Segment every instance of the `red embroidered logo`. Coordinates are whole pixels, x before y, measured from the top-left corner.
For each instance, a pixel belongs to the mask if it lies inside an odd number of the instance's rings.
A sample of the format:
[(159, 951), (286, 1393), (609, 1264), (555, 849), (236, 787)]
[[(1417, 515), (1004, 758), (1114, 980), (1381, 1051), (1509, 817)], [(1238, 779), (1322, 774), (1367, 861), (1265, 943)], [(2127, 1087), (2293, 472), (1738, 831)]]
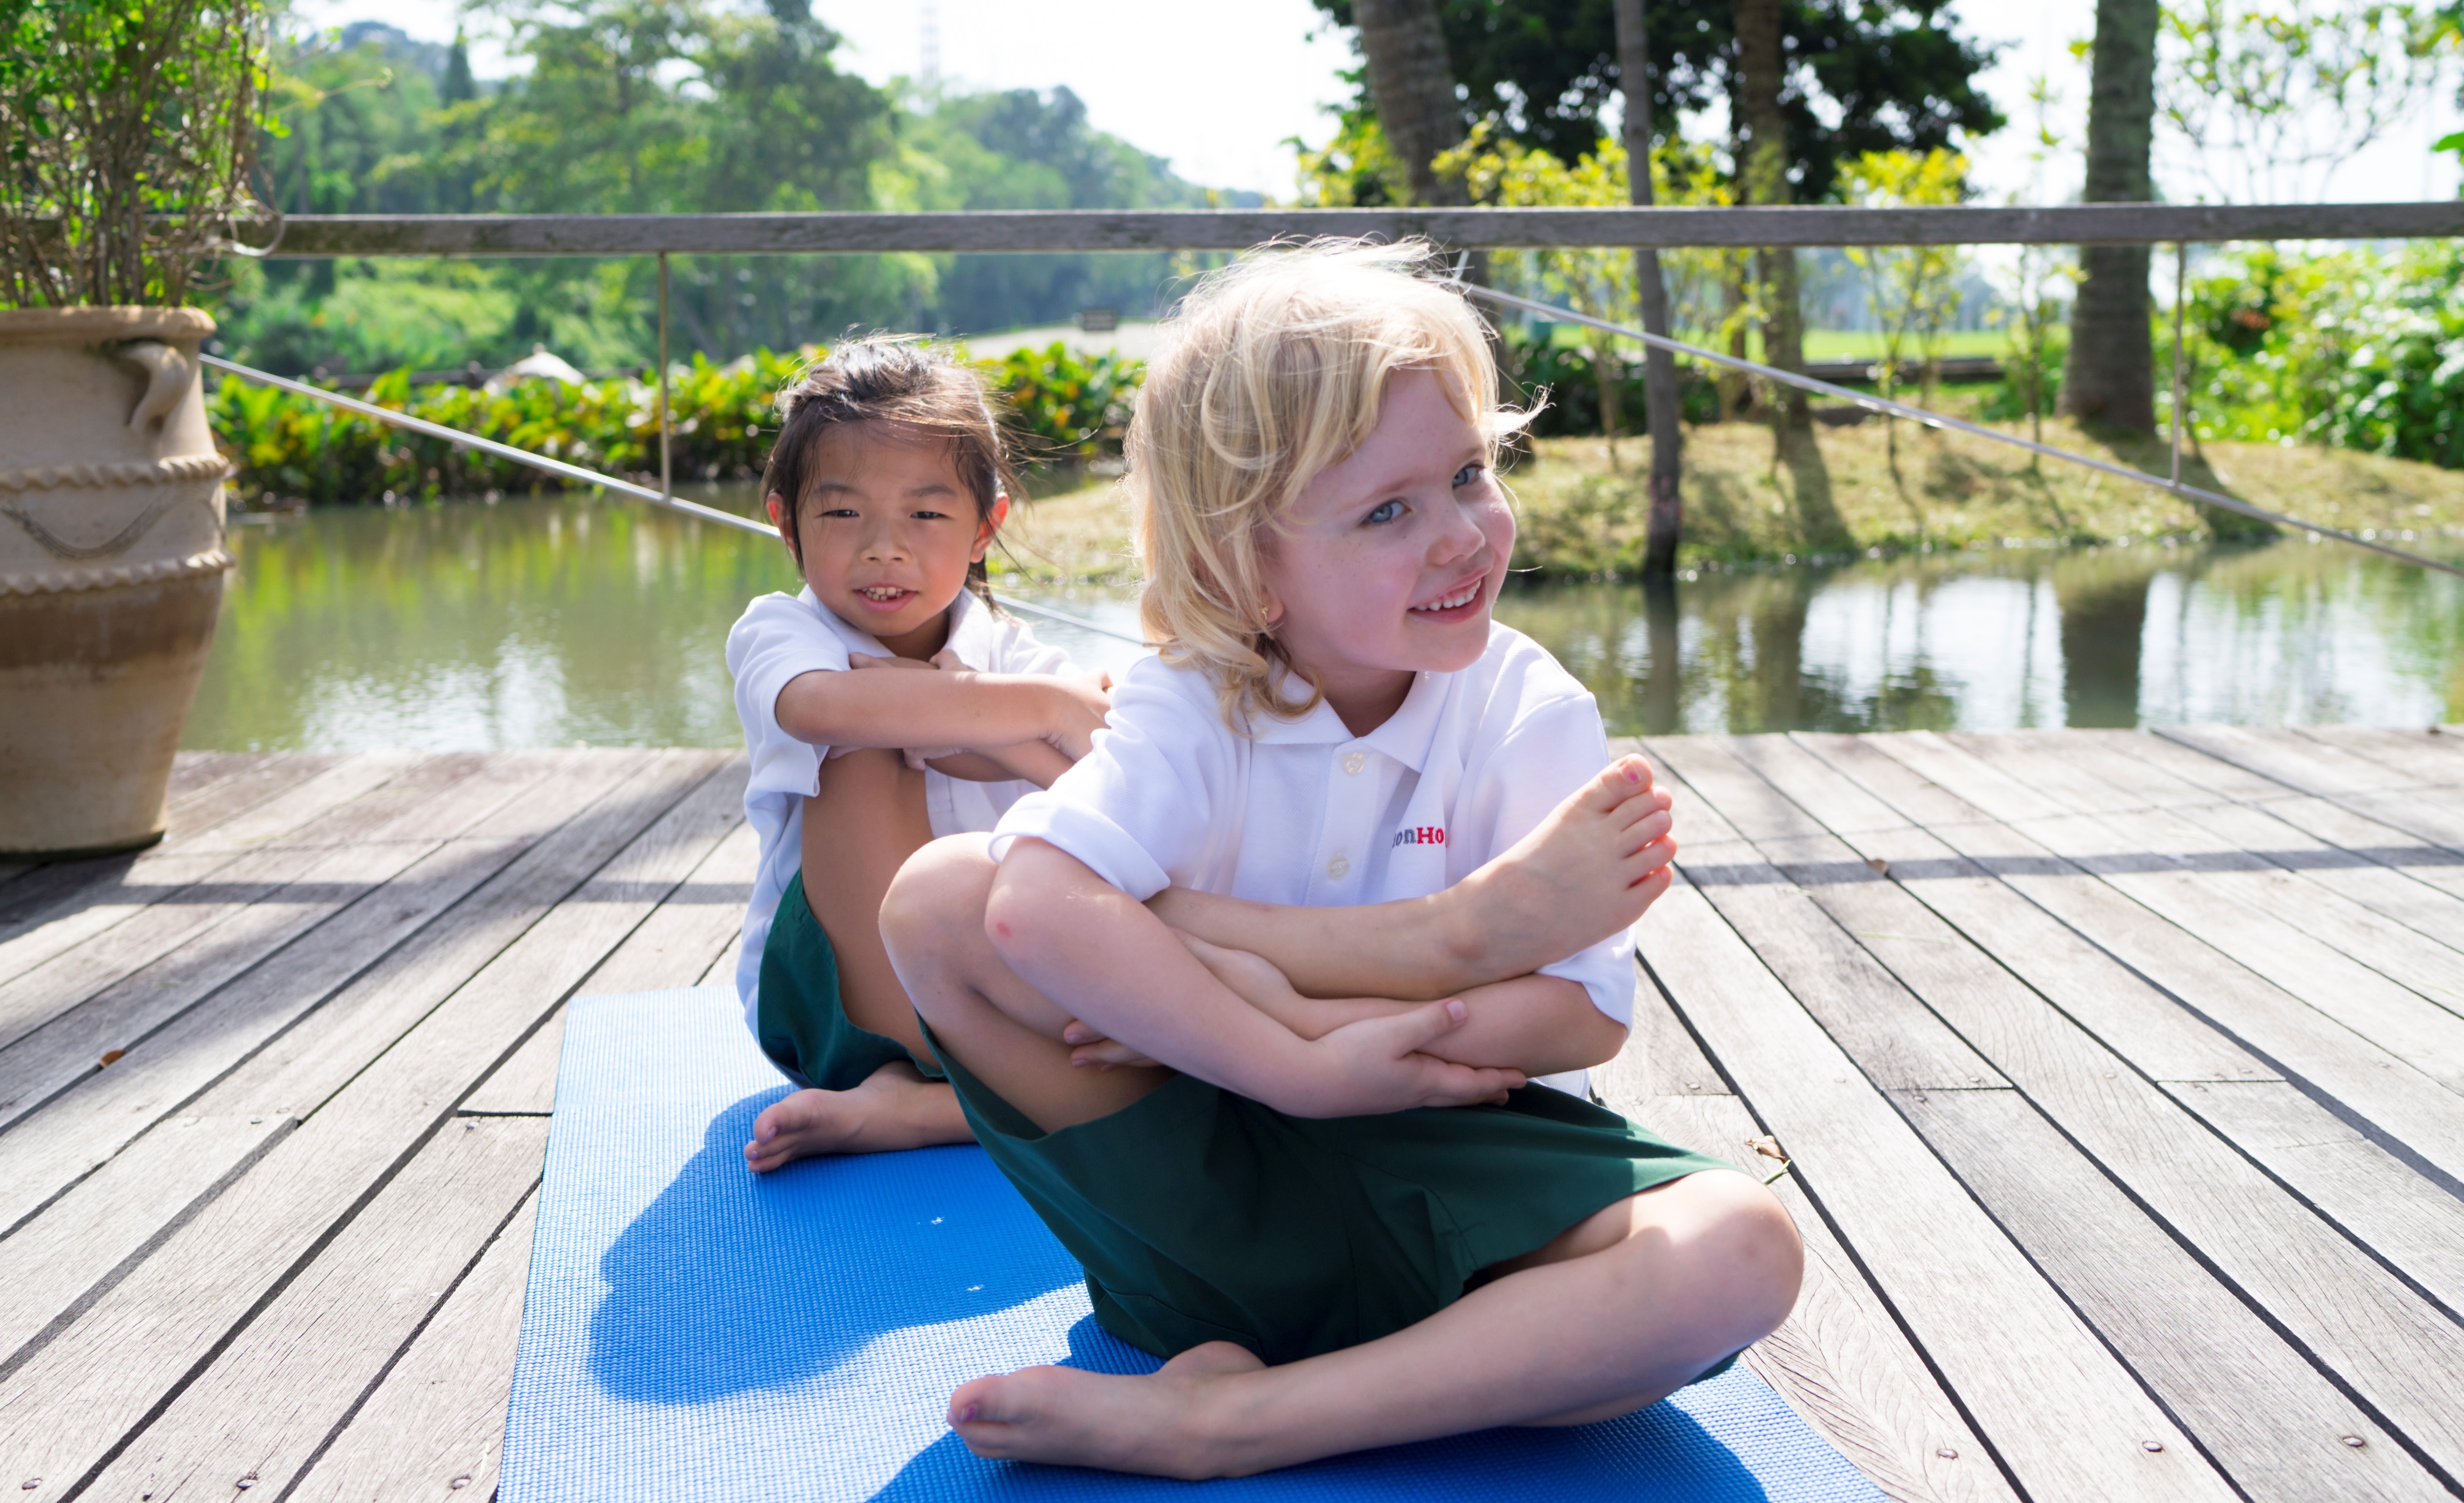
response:
[(1447, 836), (1444, 827), (1411, 827), (1397, 830), (1392, 842), (1393, 847), (1415, 845), (1445, 845)]

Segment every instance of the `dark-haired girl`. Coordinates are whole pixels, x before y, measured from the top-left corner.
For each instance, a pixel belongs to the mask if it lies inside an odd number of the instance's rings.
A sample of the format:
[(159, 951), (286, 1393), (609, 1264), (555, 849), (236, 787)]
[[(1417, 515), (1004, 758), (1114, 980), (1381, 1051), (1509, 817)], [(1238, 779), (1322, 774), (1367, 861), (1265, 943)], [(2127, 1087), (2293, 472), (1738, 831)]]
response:
[(782, 426), (765, 473), (766, 507), (806, 586), (756, 598), (730, 633), (727, 655), (751, 760), (745, 809), (760, 840), (759, 869), (744, 925), (737, 986), (761, 1048), (801, 1088), (759, 1115), (745, 1159), (759, 1172), (820, 1153), (869, 1152), (971, 1140), (970, 1130), (886, 955), (877, 923), (881, 898), (905, 859), (936, 836), (990, 829), (1012, 802), (1085, 755), (1108, 704), (1105, 688), (982, 597), (983, 560), (1008, 511), (1013, 477), (1000, 431), (978, 378), (940, 351), (914, 342), (877, 338), (845, 343), (779, 397)]

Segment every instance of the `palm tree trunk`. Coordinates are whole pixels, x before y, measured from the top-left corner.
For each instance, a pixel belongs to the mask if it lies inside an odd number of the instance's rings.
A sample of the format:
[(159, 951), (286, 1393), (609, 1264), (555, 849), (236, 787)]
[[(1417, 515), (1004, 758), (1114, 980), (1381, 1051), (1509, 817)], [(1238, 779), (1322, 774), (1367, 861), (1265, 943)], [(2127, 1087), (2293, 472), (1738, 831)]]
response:
[[(1677, 370), (1671, 353), (1654, 346), (1645, 352), (1645, 422), (1652, 448), (1648, 488), (1650, 501), (1643, 569), (1646, 575), (1673, 574), (1683, 528), (1681, 409)], [(1614, 17), (1624, 102), (1624, 130), (1632, 204), (1653, 205), (1652, 153), (1654, 145), (1653, 93), (1643, 0), (1614, 0)], [(1646, 332), (1665, 337), (1670, 333), (1667, 293), (1656, 249), (1639, 246), (1635, 252), (1642, 323)]]
[[(1734, 0), (1734, 28), (1739, 49), (1735, 109), (1744, 139), (1740, 178), (1747, 203), (1787, 206), (1792, 200), (1785, 119), (1779, 103), (1784, 85), (1781, 0)], [(1801, 374), (1804, 368), (1802, 318), (1795, 251), (1783, 247), (1761, 250), (1756, 257), (1770, 305), (1765, 323), (1765, 361), (1778, 368)], [(1809, 424), (1807, 402), (1801, 387), (1788, 387), (1776, 394), (1781, 424), (1803, 428)]]
[[(2129, 431), (2152, 433), (2154, 387), (2148, 290), (2149, 252), (2145, 247), (2082, 247), (2080, 254), (2084, 275), (2073, 310), (2061, 401), (2063, 411)], [(2151, 201), (2153, 196), (2149, 162), (2154, 106), (2153, 71), (2161, 0), (2099, 0), (2092, 65), (2084, 198), (2091, 203)]]
[(1405, 166), (1414, 200), (1422, 205), (1460, 205), (1467, 201), (1461, 180), (1441, 181), (1430, 166), (1436, 156), (1463, 142), (1464, 129), (1443, 37), (1433, 0), (1355, 0), (1353, 10), (1373, 103), (1389, 145)]

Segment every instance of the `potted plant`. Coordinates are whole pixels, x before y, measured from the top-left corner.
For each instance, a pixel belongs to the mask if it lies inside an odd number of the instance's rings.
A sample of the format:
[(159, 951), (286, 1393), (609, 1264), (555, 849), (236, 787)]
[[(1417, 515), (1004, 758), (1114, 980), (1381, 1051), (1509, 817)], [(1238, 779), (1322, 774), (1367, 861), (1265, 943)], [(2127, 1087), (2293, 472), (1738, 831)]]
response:
[(0, 0), (0, 857), (56, 857), (143, 847), (162, 837), (171, 759), (205, 664), (231, 556), (224, 549), (224, 472), (203, 408), (198, 354), (214, 322), (185, 302), (209, 260), (231, 250), (234, 224), (254, 214), (250, 189), (265, 87), (266, 16), (262, 0)]

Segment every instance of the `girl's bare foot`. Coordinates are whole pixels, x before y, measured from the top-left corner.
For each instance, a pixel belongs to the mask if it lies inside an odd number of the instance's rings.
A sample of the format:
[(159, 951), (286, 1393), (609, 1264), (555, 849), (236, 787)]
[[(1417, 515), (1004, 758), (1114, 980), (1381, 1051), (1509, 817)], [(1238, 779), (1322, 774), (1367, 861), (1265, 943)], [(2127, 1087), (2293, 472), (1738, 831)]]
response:
[(743, 1148), (748, 1167), (758, 1173), (769, 1172), (800, 1159), (820, 1155), (880, 1152), (974, 1140), (951, 1086), (927, 1079), (904, 1061), (883, 1066), (855, 1088), (841, 1093), (806, 1088), (773, 1103), (757, 1116), (753, 1138)]
[(949, 1423), (975, 1455), (1077, 1466), (1193, 1480), (1249, 1471), (1210, 1441), (1204, 1419), (1242, 1377), (1265, 1370), (1258, 1357), (1237, 1344), (1218, 1341), (1191, 1348), (1148, 1377), (1126, 1377), (1047, 1366), (973, 1381), (957, 1390), (950, 1403)]
[(1445, 926), (1463, 957), (1482, 973), (1502, 977), (1529, 973), (1630, 927), (1668, 886), (1676, 846), (1669, 836), (1669, 794), (1654, 785), (1650, 763), (1638, 754), (1615, 762), (1557, 807), (1524, 839), (1441, 895), (1450, 908)]

